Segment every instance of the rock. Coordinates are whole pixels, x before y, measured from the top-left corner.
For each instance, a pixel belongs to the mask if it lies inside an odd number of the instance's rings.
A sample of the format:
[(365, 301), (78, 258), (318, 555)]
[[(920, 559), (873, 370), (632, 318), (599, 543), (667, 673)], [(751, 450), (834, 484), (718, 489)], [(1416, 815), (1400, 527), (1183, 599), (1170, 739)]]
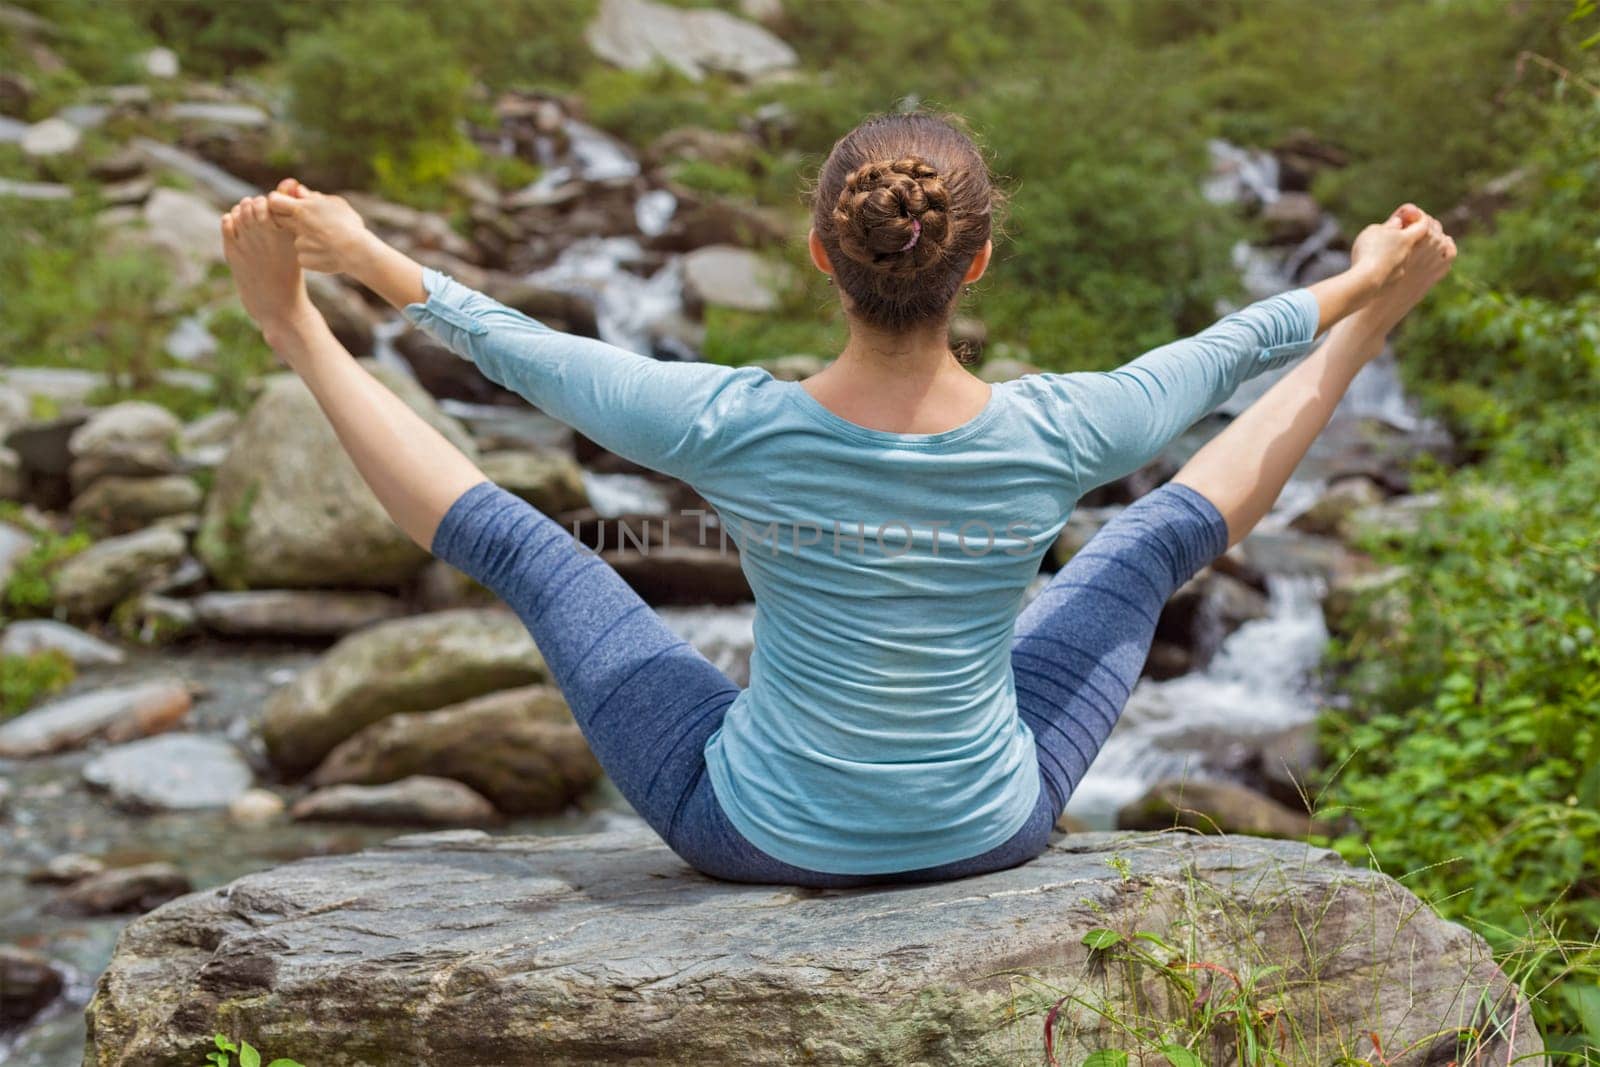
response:
[(10, 448), (0, 447), (0, 500), (20, 500), (25, 492), (25, 479), (20, 456)]
[(724, 551), (717, 546), (673, 545), (650, 548), (648, 552), (609, 550), (601, 553), (601, 558), (616, 570), (641, 597), (651, 604), (735, 604), (751, 600), (753, 595), (740, 567), (737, 553), (731, 549)]
[(1256, 529), (1230, 551), (1229, 555), (1240, 565), (1256, 574), (1316, 575), (1328, 580), (1351, 569), (1351, 552), (1337, 540), (1304, 535), (1294, 531)]
[(229, 442), (238, 429), (241, 419), (238, 413), (224, 408), (201, 417), (184, 427), (180, 434), (179, 447), (184, 452), (215, 445), (224, 445)]
[(1409, 576), (1405, 567), (1396, 566), (1375, 570), (1350, 572), (1339, 576), (1330, 583), (1322, 606), (1329, 632), (1337, 636), (1350, 637), (1370, 624), (1382, 632), (1392, 632), (1405, 624), (1409, 616), (1409, 600), (1401, 583)]
[(1267, 597), (1237, 579), (1207, 566), (1178, 589), (1163, 607), (1156, 627), (1155, 638), (1190, 650), (1194, 655), (1193, 667), (1204, 667), (1224, 638), (1246, 622), (1266, 617), (1269, 612)]
[(515, 394), (488, 380), (471, 364), (421, 330), (409, 327), (395, 339), (395, 348), (409, 366), (416, 380), (429, 395), (444, 400), (464, 401), (476, 405), (522, 403)]
[(1382, 490), (1372, 479), (1359, 475), (1335, 480), (1310, 508), (1294, 518), (1290, 523), (1291, 528), (1310, 534), (1346, 538), (1351, 534), (1349, 519), (1355, 512), (1382, 502), (1385, 496)]
[(13, 787), (10, 782), (0, 778), (0, 816), (8, 814), (13, 794)]
[(1051, 550), (1051, 556), (1058, 567), (1064, 566), (1122, 508), (1114, 505), (1103, 507), (1077, 507), (1069, 515), (1066, 523)]
[(603, 0), (597, 15), (585, 29), (584, 39), (599, 58), (628, 70), (642, 70), (662, 61), (692, 80), (699, 81), (709, 72), (722, 72), (750, 79), (794, 66), (799, 59), (791, 47), (761, 26), (723, 11), (709, 8), (683, 9), (650, 0)]
[(982, 380), (992, 383), (999, 383), (1013, 380), (1027, 375), (1040, 373), (1041, 369), (1032, 363), (1012, 358), (998, 358), (987, 360), (981, 364), (976, 373)]
[(287, 808), (283, 799), (268, 789), (248, 789), (229, 802), (228, 811), (230, 820), (240, 825), (259, 826), (273, 822), (283, 816)]
[(758, 312), (775, 310), (779, 304), (779, 292), (788, 283), (791, 273), (785, 265), (751, 250), (731, 245), (711, 245), (690, 251), (681, 261), (686, 299), (693, 303), (722, 306)]
[(198, 627), (193, 607), (186, 601), (148, 591), (119, 605), (112, 619), (119, 632), (128, 640), (152, 647), (165, 645), (193, 635)]
[(61, 563), (52, 576), (52, 586), (56, 604), (70, 615), (85, 617), (97, 616), (158, 579), (181, 559), (187, 547), (182, 533), (162, 527), (151, 528), (98, 542)]
[(269, 124), (271, 118), (261, 108), (248, 104), (202, 101), (182, 101), (173, 104), (166, 110), (166, 118), (173, 122), (230, 127), (259, 128)]
[(516, 615), (500, 610), (457, 610), (401, 619), (372, 626), (340, 641), (320, 661), (268, 698), (261, 730), (273, 762), (285, 772), (298, 775), (313, 769), (337, 744), (387, 716), (404, 712), (432, 710), (486, 693), (545, 680), (545, 666), (531, 638)]
[(74, 460), (74, 482), (80, 488), (105, 475), (138, 476), (164, 474), (175, 470), (174, 446), (182, 428), (180, 421), (168, 410), (155, 404), (139, 401), (127, 401), (110, 406), (92, 414), (69, 438), (68, 449)]
[(490, 800), (498, 810), (510, 814), (549, 814), (562, 810), (596, 783), (601, 771), (559, 691), (544, 686), (531, 686), (494, 693), (438, 710), (388, 716), (335, 746), (310, 778), (313, 785), (379, 784), (418, 774), (449, 778), (467, 784)]
[(148, 177), (137, 177), (122, 182), (101, 186), (100, 191), (101, 199), (107, 204), (113, 206), (139, 207), (147, 200), (156, 187), (154, 180)]
[(0, 198), (29, 201), (64, 201), (72, 199), (72, 191), (70, 187), (56, 183), (21, 181), (0, 177)]
[(135, 137), (131, 143), (135, 152), (153, 166), (173, 172), (194, 183), (204, 190), (214, 207), (218, 209), (231, 206), (243, 198), (260, 193), (260, 189), (238, 178), (214, 164), (180, 148), (144, 137)]
[[(696, 202), (696, 192), (670, 182), (667, 187), (681, 200), (681, 205), (664, 224), (646, 243), (649, 250), (665, 252), (689, 252), (708, 246), (734, 246), (742, 248), (769, 247), (781, 244), (787, 233), (788, 220), (783, 215), (768, 207), (724, 199), (714, 199)], [(762, 269), (771, 274), (771, 266)]]
[(26, 1022), (56, 999), (62, 992), (64, 983), (62, 974), (46, 958), (13, 946), (0, 945), (0, 1030)]
[(23, 136), (20, 145), (23, 152), (30, 157), (41, 158), (63, 155), (75, 151), (81, 142), (82, 132), (79, 127), (63, 118), (55, 117), (33, 124)]
[(1146, 661), (1141, 670), (1141, 674), (1159, 681), (1178, 677), (1195, 669), (1197, 657), (1190, 648), (1169, 641), (1157, 639), (1153, 640)]
[(820, 356), (804, 353), (797, 353), (758, 361), (758, 365), (767, 370), (774, 378), (784, 381), (801, 381), (819, 372), (827, 366), (828, 361)]
[(0, 638), (0, 656), (26, 657), (49, 651), (60, 652), (69, 658), (75, 666), (84, 667), (121, 664), (126, 654), (117, 647), (70, 625), (53, 620), (38, 619), (13, 622), (5, 628)]
[(256, 591), (206, 593), (191, 600), (199, 624), (214, 633), (243, 637), (298, 637), (321, 638), (339, 637), (375, 623), (399, 617), (406, 613), (405, 605), (394, 597), (383, 593), (309, 590), (264, 590)]
[(1303, 240), (1316, 231), (1322, 215), (1321, 208), (1313, 197), (1303, 192), (1285, 192), (1264, 207), (1261, 217), (1266, 226), (1269, 241), (1273, 243), (1294, 244)]
[[(394, 586), (412, 577), (429, 557), (391, 521), (347, 457), (309, 391), (296, 376), (275, 375), (244, 420), (215, 476), (196, 549), (208, 569), (225, 585), (255, 587)], [(444, 415), (416, 383), (387, 368), (373, 367), (373, 373), (469, 456), (476, 458), (476, 447), (458, 423)]]
[(145, 52), (141, 58), (141, 64), (146, 74), (151, 78), (164, 79), (174, 78), (178, 75), (180, 67), (178, 56), (171, 49), (164, 47), (156, 47)]
[[(247, 1003), (253, 1042), (307, 1063), (422, 1063), (472, 1067), (527, 1062), (556, 1067), (611, 1061), (706, 1067), (749, 1063), (945, 1067), (1000, 1067), (1041, 1046), (1043, 1013), (1063, 994), (1122, 1011), (1080, 1011), (1055, 1051), (1063, 1064), (1081, 1064), (1090, 1049), (1125, 1044), (1119, 1022), (1142, 1000), (1082, 942), (1089, 930), (1148, 931), (1194, 949), (1193, 961), (1263, 975), (1260, 994), (1307, 1043), (1302, 1063), (1328, 1063), (1376, 1031), (1391, 1048), (1426, 1047), (1464, 1021), (1462, 1004), (1494, 1009), (1493, 1034), (1516, 1033), (1518, 1052), (1542, 1048), (1530, 1015), (1479, 936), (1441, 919), (1394, 880), (1302, 843), (1186, 835), (1071, 834), (1025, 865), (980, 877), (890, 889), (828, 892), (716, 882), (694, 873), (648, 831), (554, 838), (497, 838), (457, 831), (405, 837), (380, 850), (305, 860), (188, 897), (129, 925), (87, 1011), (87, 1062), (190, 1067), (227, 1005)], [(1514, 1058), (1501, 1037), (1483, 1061)]]
[(652, 166), (657, 167), (672, 161), (701, 162), (723, 167), (750, 167), (759, 157), (760, 147), (751, 137), (742, 132), (713, 130), (696, 126), (681, 126), (669, 130), (657, 137), (643, 152), (644, 159)]
[(374, 342), (374, 323), (372, 313), (358, 294), (333, 276), (319, 273), (307, 273), (307, 288), (313, 304), (323, 315), (335, 337), (354, 355), (363, 356), (372, 353)]
[(181, 871), (169, 863), (154, 862), (135, 866), (110, 869), (82, 880), (60, 891), (51, 902), (48, 910), (56, 914), (78, 916), (95, 916), (119, 914), (138, 914), (149, 911), (190, 891), (191, 883)]
[(0, 589), (7, 584), (18, 561), (32, 549), (35, 543), (35, 537), (24, 529), (5, 522), (0, 522)]
[(64, 853), (50, 859), (46, 864), (29, 872), (26, 879), (29, 884), (48, 885), (69, 885), (100, 873), (106, 869), (104, 863), (99, 859), (79, 853)]
[(446, 779), (419, 775), (388, 784), (375, 786), (342, 785), (319, 789), (298, 801), (291, 809), (292, 816), (298, 821), (334, 821), (396, 825), (468, 826), (494, 822), (498, 817), (490, 802), (466, 785)]
[(1132, 830), (1153, 830), (1183, 827), (1208, 833), (1245, 834), (1295, 838), (1328, 831), (1303, 811), (1296, 811), (1244, 786), (1222, 781), (1169, 779), (1152, 786), (1141, 799), (1123, 807), (1117, 814), (1117, 828)]
[(198, 316), (189, 315), (180, 320), (165, 340), (164, 349), (171, 358), (180, 363), (190, 365), (211, 364), (218, 350), (218, 341)]
[(480, 466), (485, 476), (506, 490), (534, 505), (541, 512), (552, 515), (589, 507), (589, 499), (581, 469), (571, 455), (551, 450), (539, 451), (503, 451), (486, 453), (481, 457)]
[(211, 265), (223, 262), (219, 211), (213, 203), (196, 194), (159, 186), (144, 203), (142, 216), (147, 228), (145, 239), (150, 245), (165, 252), (177, 270), (179, 283), (201, 281)]
[(1397, 496), (1352, 512), (1348, 517), (1349, 529), (1353, 531), (1371, 530), (1384, 536), (1402, 536), (1415, 533), (1420, 529), (1425, 515), (1439, 505), (1442, 496), (1436, 492)]
[(220, 738), (193, 734), (167, 734), (113, 747), (89, 762), (81, 773), (89, 785), (107, 791), (118, 806), (131, 811), (182, 811), (224, 808), (252, 786), (253, 772), (232, 744)]
[(1259, 777), (1268, 795), (1288, 806), (1293, 810), (1306, 807), (1306, 798), (1314, 794), (1311, 777), (1321, 765), (1321, 754), (1317, 738), (1317, 723), (1307, 722), (1290, 727), (1257, 743), (1253, 757), (1254, 771)]
[(27, 758), (72, 749), (98, 737), (117, 744), (169, 730), (185, 718), (193, 700), (185, 684), (175, 680), (156, 680), (103, 689), (59, 699), (0, 724), (0, 758)]
[(200, 487), (190, 478), (182, 474), (156, 477), (106, 476), (96, 480), (73, 500), (69, 510), (75, 517), (88, 520), (100, 529), (121, 532), (141, 528), (160, 518), (194, 512), (202, 505), (203, 496)]

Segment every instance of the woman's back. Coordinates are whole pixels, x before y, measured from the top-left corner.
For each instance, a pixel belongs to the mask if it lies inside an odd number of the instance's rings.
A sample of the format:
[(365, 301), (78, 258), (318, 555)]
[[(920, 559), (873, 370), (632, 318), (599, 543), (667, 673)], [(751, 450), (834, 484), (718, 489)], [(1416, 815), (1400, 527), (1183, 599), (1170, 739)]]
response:
[(1074, 479), (1059, 446), (1014, 385), (995, 386), (983, 411), (957, 428), (937, 434), (901, 434), (864, 428), (832, 414), (797, 384), (775, 381), (763, 371), (745, 370), (717, 418), (718, 439), (695, 485), (716, 508), (756, 596), (757, 610), (749, 689), (736, 701), (705, 753), (718, 795), (734, 824), (763, 850), (794, 864), (843, 871), (881, 869), (886, 862), (909, 869), (976, 852), (1016, 831), (1037, 800), (1038, 776), (1031, 735), (1017, 717), (1010, 667), (1011, 629), (1024, 593), (1075, 500)]

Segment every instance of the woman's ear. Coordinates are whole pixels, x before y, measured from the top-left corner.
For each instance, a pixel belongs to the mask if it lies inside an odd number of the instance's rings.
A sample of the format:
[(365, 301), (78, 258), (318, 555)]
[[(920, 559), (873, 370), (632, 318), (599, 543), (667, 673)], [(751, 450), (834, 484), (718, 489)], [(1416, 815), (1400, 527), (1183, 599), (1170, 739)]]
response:
[(814, 227), (808, 231), (808, 247), (813, 264), (823, 273), (831, 275), (833, 271), (831, 263)]
[(964, 285), (978, 281), (985, 272), (992, 256), (993, 244), (991, 239), (975, 254), (963, 280)]

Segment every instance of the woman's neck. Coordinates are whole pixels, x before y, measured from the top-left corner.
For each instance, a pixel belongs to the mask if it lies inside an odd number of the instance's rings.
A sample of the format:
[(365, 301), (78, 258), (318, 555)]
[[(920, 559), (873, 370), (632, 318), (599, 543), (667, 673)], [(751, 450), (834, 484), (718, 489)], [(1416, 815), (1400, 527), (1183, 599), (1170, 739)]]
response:
[(947, 328), (941, 323), (935, 328), (891, 334), (853, 326), (848, 344), (833, 363), (804, 382), (804, 386), (818, 402), (839, 416), (869, 428), (902, 433), (935, 433), (958, 427), (977, 415), (989, 401), (989, 386), (966, 370), (949, 350)]

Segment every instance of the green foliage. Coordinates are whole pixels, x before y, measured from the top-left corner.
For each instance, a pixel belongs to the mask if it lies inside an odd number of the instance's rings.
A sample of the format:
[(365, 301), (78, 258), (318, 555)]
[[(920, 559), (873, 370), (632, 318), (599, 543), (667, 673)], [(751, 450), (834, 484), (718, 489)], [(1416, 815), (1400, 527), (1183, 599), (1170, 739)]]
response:
[[(214, 1036), (215, 1051), (206, 1056), (205, 1063), (214, 1067), (229, 1067), (233, 1064), (231, 1054), (238, 1055), (238, 1067), (261, 1067), (262, 1061), (261, 1053), (248, 1042), (241, 1039), (237, 1044), (230, 1040), (223, 1034), (219, 1033)], [(266, 1067), (303, 1067), (298, 1062), (285, 1058), (279, 1058), (270, 1062)]]
[(45, 698), (59, 691), (72, 681), (76, 671), (72, 662), (65, 653), (52, 649), (24, 656), (0, 656), (0, 722), (27, 710)]
[[(1415, 533), (1393, 533), (1367, 542), (1379, 563), (1402, 568), (1407, 578), (1366, 600), (1364, 622), (1334, 652), (1356, 712), (1325, 716), (1323, 737), (1338, 772), (1328, 796), (1353, 814), (1362, 833), (1338, 843), (1350, 857), (1374, 856), (1445, 913), (1477, 927), (1503, 953), (1540, 932), (1590, 938), (1600, 923), (1600, 650), (1600, 299), (1600, 214), (1596, 214), (1600, 109), (1580, 103), (1551, 116), (1548, 128), (1560, 131), (1533, 160), (1520, 207), (1499, 215), (1493, 234), (1464, 240), (1457, 285), (1436, 297), (1402, 339), (1401, 353), (1413, 388), (1463, 435), (1482, 462), (1460, 472), (1423, 471), (1417, 488), (1441, 491), (1442, 502)], [(1600, 1039), (1593, 1012), (1600, 945), (1530, 959), (1526, 984), (1547, 1034), (1569, 1050)]]
[(308, 160), (332, 184), (351, 185), (376, 180), (387, 183), (386, 194), (431, 193), (461, 163), (473, 157), (459, 127), (465, 116), (469, 78), (446, 41), (437, 37), (425, 16), (408, 7), (391, 4), (358, 4), (343, 8), (338, 20), (292, 38), (287, 61), (290, 115), (299, 128)]
[(0, 594), (0, 617), (28, 617), (49, 614), (54, 602), (51, 573), (63, 561), (88, 547), (93, 541), (87, 532), (78, 530), (64, 535), (45, 527), (29, 527), (35, 538), (33, 546), (15, 561), (11, 575)]
[(166, 306), (168, 277), (161, 264), (149, 252), (110, 250), (95, 229), (93, 217), (79, 204), (22, 204), (0, 200), (0, 283), (7, 295), (5, 316), (0, 316), (0, 348), (16, 363), (66, 366), (105, 371), (126, 389), (150, 385), (163, 355), (161, 342), (174, 317)]

